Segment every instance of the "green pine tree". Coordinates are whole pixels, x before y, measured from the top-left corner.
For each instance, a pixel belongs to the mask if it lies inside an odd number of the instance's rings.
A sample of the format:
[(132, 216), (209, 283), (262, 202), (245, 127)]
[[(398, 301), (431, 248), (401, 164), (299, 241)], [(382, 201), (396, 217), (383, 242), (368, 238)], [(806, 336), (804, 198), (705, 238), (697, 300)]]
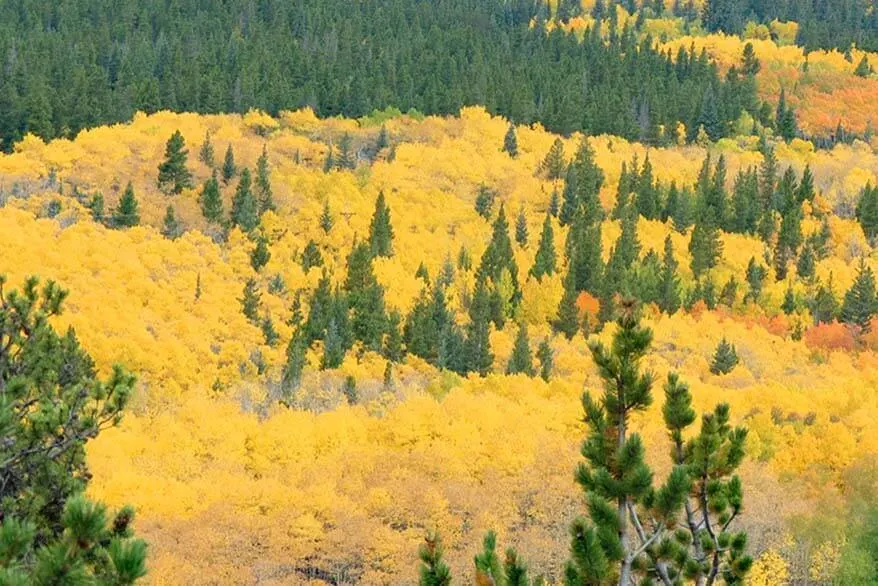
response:
[(210, 168), (215, 167), (215, 151), (211, 139), (211, 135), (210, 131), (207, 131), (203, 142), (199, 152), (199, 160)]
[(278, 342), (280, 337), (275, 328), (270, 315), (266, 315), (262, 320), (260, 324), (260, 328), (263, 334), (265, 344), (271, 347), (275, 346)]
[(528, 242), (528, 230), (526, 217), (523, 208), (519, 214), (516, 221), (515, 236), (516, 242), (523, 248), (527, 246)]
[(103, 223), (105, 219), (105, 201), (102, 193), (98, 192), (93, 195), (92, 198), (88, 204), (88, 208), (91, 214), (92, 220), (98, 223)]
[(556, 218), (559, 216), (560, 208), (560, 200), (559, 195), (557, 189), (554, 189), (551, 196), (549, 204), (548, 212), (551, 216)]
[(556, 255), (554, 239), (554, 232), (551, 218), (551, 214), (547, 214), (543, 226), (537, 251), (535, 255), (534, 264), (529, 273), (538, 280), (541, 280), (544, 275), (554, 275), (556, 268)]
[(236, 226), (246, 233), (253, 231), (259, 223), (258, 204), (252, 193), (251, 184), (251, 177), (249, 169), (245, 168), (241, 172), (239, 182), (232, 202), (231, 221), (232, 226)]
[(735, 304), (737, 299), (738, 283), (734, 275), (732, 275), (723, 287), (720, 293), (719, 302), (727, 307), (732, 308)]
[(256, 244), (251, 252), (250, 257), (251, 265), (256, 272), (259, 272), (269, 261), (271, 257), (271, 253), (268, 246), (268, 241), (266, 237), (260, 234), (256, 238)]
[(275, 210), (275, 205), (273, 199), (273, 195), (271, 183), (271, 175), (268, 158), (267, 148), (264, 144), (262, 152), (257, 161), (257, 168), (255, 185), (256, 197), (260, 215), (266, 211)]
[(419, 548), (419, 558), (421, 559), (419, 586), (451, 586), (452, 580), (450, 569), (443, 561), (443, 550), (440, 537), (435, 533), (429, 533), (425, 539), (425, 543)]
[(221, 174), (224, 184), (228, 185), (232, 179), (236, 176), (238, 169), (236, 165), (233, 149), (231, 144), (229, 144), (225, 154)]
[(177, 219), (173, 206), (168, 205), (166, 209), (166, 214), (163, 220), (161, 232), (164, 237), (174, 240), (181, 234), (181, 227)]
[(478, 279), (472, 299), (469, 312), (470, 322), (467, 327), (466, 346), (467, 370), (485, 377), (490, 371), (494, 357), (491, 351), (490, 338), (491, 308), (490, 296), (484, 279)]
[(492, 189), (484, 185), (480, 185), (477, 191), (475, 202), (475, 211), (481, 216), (486, 219), (490, 219), (496, 194)]
[(387, 320), (384, 302), (384, 292), (374, 275), (370, 245), (363, 241), (354, 246), (347, 259), (347, 274), (344, 286), (351, 310), (351, 328), (354, 339), (363, 343), (368, 350), (380, 351), (383, 338), (386, 331)]
[(564, 150), (563, 143), (560, 138), (556, 138), (542, 163), (541, 167), (549, 180), (559, 180), (564, 178), (566, 167), (566, 163), (564, 159)]
[(507, 365), (506, 374), (525, 374), (531, 377), (535, 376), (535, 370), (533, 364), (533, 358), (530, 346), (526, 323), (522, 322), (519, 327), (511, 355)]
[(334, 146), (330, 143), (328, 147), (323, 167), (323, 172), (328, 173), (337, 167), (337, 163), (334, 154)]
[(717, 265), (721, 257), (723, 249), (719, 231), (713, 211), (709, 209), (704, 218), (696, 223), (690, 239), (689, 249), (691, 256), (690, 268), (697, 278)]
[(375, 210), (370, 225), (369, 238), (372, 255), (378, 257), (388, 257), (392, 256), (393, 252), (392, 244), (394, 235), (390, 217), (390, 209), (386, 203), (383, 191), (379, 191), (375, 205)]
[(869, 331), (872, 319), (878, 312), (878, 296), (876, 296), (876, 286), (875, 277), (871, 267), (866, 264), (865, 260), (861, 258), (856, 277), (851, 287), (845, 294), (841, 309), (841, 318), (843, 322), (858, 326), (864, 331)]
[(291, 398), (293, 393), (301, 387), (302, 376), (307, 362), (306, 357), (306, 352), (308, 348), (307, 342), (303, 333), (297, 328), (289, 342), (286, 351), (286, 358), (282, 373), (281, 384), (281, 391), (288, 402)]
[(517, 138), (514, 125), (510, 123), (504, 138), (503, 150), (511, 157), (514, 158), (518, 156), (518, 149)]
[(404, 346), (402, 326), (402, 318), (398, 310), (393, 310), (388, 314), (387, 325), (387, 335), (384, 341), (383, 355), (391, 362), (401, 362), (404, 356)]
[(376, 152), (380, 152), (386, 148), (390, 146), (390, 139), (389, 134), (387, 130), (386, 125), (382, 124), (380, 128), (378, 136), (377, 136), (375, 148)]
[(239, 301), (241, 305), (241, 309), (242, 313), (253, 325), (259, 325), (259, 311), (261, 303), (261, 296), (255, 279), (249, 278), (246, 282), (243, 290), (243, 294)]
[(331, 230), (334, 224), (334, 218), (331, 211), (329, 201), (329, 200), (325, 198), (322, 212), (319, 220), (319, 224), (324, 233), (328, 234)]
[(662, 311), (670, 315), (675, 313), (679, 310), (681, 303), (681, 289), (680, 280), (677, 272), (678, 266), (678, 262), (675, 257), (673, 245), (670, 235), (665, 238), (663, 261), (659, 281), (659, 291), (658, 304)]
[(815, 324), (825, 323), (829, 323), (835, 320), (838, 316), (840, 309), (834, 290), (832, 273), (831, 272), (828, 281), (826, 285), (821, 284), (818, 288), (812, 301), (810, 308)]
[(540, 377), (547, 382), (550, 380), (554, 363), (554, 353), (549, 342), (549, 338), (544, 338), (541, 342), (537, 350), (537, 357), (540, 362)]
[(789, 281), (784, 297), (781, 308), (786, 315), (792, 315), (796, 310), (797, 306), (795, 294), (792, 287), (792, 283)]
[(815, 257), (812, 246), (808, 243), (803, 248), (796, 265), (796, 270), (798, 277), (806, 281), (812, 280), (815, 275), (816, 263)]
[(174, 194), (179, 194), (185, 188), (193, 187), (191, 173), (186, 166), (188, 153), (185, 147), (185, 140), (178, 129), (169, 139), (166, 146), (165, 159), (158, 167), (158, 188)]
[(129, 181), (116, 209), (113, 214), (112, 221), (113, 226), (123, 228), (137, 226), (140, 222), (139, 209), (139, 205), (135, 195), (132, 183)]
[(301, 264), (303, 271), (308, 272), (311, 268), (323, 266), (323, 260), (321, 252), (316, 242), (312, 238), (306, 245), (303, 251)]
[(754, 303), (758, 303), (761, 297), (763, 286), (768, 272), (765, 267), (757, 263), (755, 257), (751, 257), (746, 272), (746, 279), (748, 286), (748, 291), (744, 298), (744, 303), (751, 301)]
[(869, 63), (867, 55), (864, 55), (858, 64), (854, 71), (854, 75), (864, 78), (868, 77), (872, 74), (872, 69)]
[(571, 340), (579, 330), (580, 324), (580, 319), (577, 301), (580, 293), (576, 287), (575, 274), (572, 269), (569, 269), (564, 281), (564, 292), (560, 301), (556, 319), (553, 324), (555, 331), (562, 333), (566, 336), (568, 340)]
[(878, 238), (878, 185), (872, 188), (871, 184), (867, 184), (861, 192), (859, 200), (856, 209), (856, 217), (860, 224), (864, 233), (869, 240), (875, 242)]
[(202, 213), (205, 219), (209, 222), (215, 224), (221, 223), (223, 219), (223, 203), (218, 184), (216, 172), (214, 171), (211, 177), (204, 183), (200, 197), (200, 204)]
[(353, 138), (350, 133), (346, 132), (339, 142), (339, 151), (335, 163), (336, 167), (340, 169), (347, 169), (352, 170), (356, 168), (357, 160), (353, 145)]
[(736, 367), (739, 362), (739, 358), (735, 346), (729, 342), (724, 337), (717, 346), (713, 356), (710, 368), (711, 373), (718, 375), (726, 374), (730, 372)]
[(359, 398), (359, 394), (357, 389), (356, 378), (352, 375), (345, 376), (345, 379), (342, 388), (342, 393), (349, 405), (357, 405)]

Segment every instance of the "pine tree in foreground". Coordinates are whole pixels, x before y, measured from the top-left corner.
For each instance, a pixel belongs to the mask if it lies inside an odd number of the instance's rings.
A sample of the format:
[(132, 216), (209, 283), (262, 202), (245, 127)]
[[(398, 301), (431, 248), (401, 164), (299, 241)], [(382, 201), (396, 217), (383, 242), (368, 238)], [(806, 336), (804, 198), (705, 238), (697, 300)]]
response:
[(169, 139), (166, 146), (165, 159), (158, 167), (158, 188), (178, 195), (183, 189), (192, 187), (192, 175), (186, 166), (188, 153), (185, 147), (185, 140), (178, 129)]
[(711, 373), (718, 375), (726, 374), (730, 372), (737, 366), (739, 359), (735, 346), (728, 342), (726, 338), (723, 338), (718, 345), (713, 356), (710, 368)]
[(878, 296), (876, 296), (876, 283), (874, 274), (870, 266), (866, 265), (865, 260), (861, 258), (855, 280), (851, 287), (845, 294), (841, 309), (841, 319), (846, 323), (858, 326), (864, 331), (869, 331), (872, 319), (878, 312)]
[(123, 228), (136, 226), (140, 223), (139, 206), (138, 201), (135, 195), (132, 183), (129, 181), (116, 209), (113, 215), (112, 220), (113, 226)]
[(450, 586), (452, 582), (451, 572), (449, 568), (442, 559), (443, 551), (440, 535), (433, 533), (426, 535), (425, 542), (419, 549), (419, 557), (421, 561), (419, 586)]

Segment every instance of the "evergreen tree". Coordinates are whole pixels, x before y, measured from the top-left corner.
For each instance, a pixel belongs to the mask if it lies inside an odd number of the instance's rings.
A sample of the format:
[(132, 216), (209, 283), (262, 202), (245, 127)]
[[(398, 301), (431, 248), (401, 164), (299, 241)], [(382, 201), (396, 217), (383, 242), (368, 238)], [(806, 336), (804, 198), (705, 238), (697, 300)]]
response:
[(231, 144), (229, 144), (225, 154), (221, 174), (224, 184), (228, 185), (230, 182), (236, 175), (238, 171), (235, 161), (234, 153)]
[(422, 260), (415, 272), (415, 279), (421, 279), (425, 284), (429, 284), (431, 280), (430, 277), (429, 272), (426, 266)]
[(324, 161), (323, 170), (324, 173), (328, 173), (337, 167), (337, 163), (334, 154), (333, 145), (330, 143), (328, 147), (326, 157)]
[(273, 194), (271, 184), (270, 170), (268, 158), (267, 147), (263, 146), (262, 152), (257, 161), (257, 169), (255, 185), (256, 196), (260, 215), (265, 212), (271, 210), (275, 210), (275, 205), (273, 199)]
[(345, 377), (342, 389), (342, 393), (347, 401), (348, 405), (356, 405), (359, 399), (359, 395), (357, 390), (356, 379), (352, 374)]
[(525, 216), (523, 208), (519, 214), (516, 221), (515, 238), (516, 242), (523, 248), (527, 246), (528, 240), (528, 232), (526, 216)]
[(260, 325), (260, 328), (263, 334), (265, 344), (271, 347), (275, 346), (279, 340), (280, 337), (275, 328), (270, 315), (266, 315), (263, 319)]
[(723, 287), (720, 293), (719, 302), (720, 303), (730, 308), (733, 307), (736, 302), (737, 298), (738, 283), (733, 274)]
[(787, 287), (781, 307), (782, 311), (787, 315), (790, 315), (795, 312), (797, 305), (796, 301), (795, 294), (792, 287), (792, 283), (790, 282)]
[(426, 536), (425, 543), (419, 548), (419, 556), (421, 561), (419, 586), (451, 586), (452, 581), (450, 569), (442, 560), (443, 550), (440, 538), (438, 534), (433, 533)]
[(329, 200), (325, 198), (322, 212), (319, 220), (319, 224), (324, 233), (328, 234), (332, 228), (334, 224), (334, 219), (330, 207)]
[(813, 249), (809, 243), (804, 246), (801, 254), (797, 262), (796, 271), (799, 278), (807, 281), (812, 280), (815, 274), (816, 262)]
[(659, 293), (658, 304), (662, 311), (670, 315), (674, 314), (679, 310), (681, 303), (681, 291), (680, 280), (677, 273), (678, 266), (678, 262), (675, 257), (673, 245), (670, 235), (665, 238), (663, 260), (659, 283)]
[(347, 169), (352, 170), (356, 168), (356, 154), (354, 151), (352, 135), (346, 132), (339, 142), (339, 150), (337, 158), (335, 162), (337, 168), (342, 169)]
[(742, 74), (749, 76), (755, 76), (760, 71), (761, 67), (760, 61), (756, 56), (752, 43), (748, 42), (744, 45), (742, 61)]
[(251, 265), (256, 272), (259, 272), (269, 261), (271, 257), (271, 253), (268, 246), (268, 240), (263, 234), (256, 237), (256, 245), (251, 252), (250, 257)]
[(92, 220), (98, 223), (103, 223), (105, 219), (105, 201), (102, 193), (99, 192), (94, 194), (88, 205), (88, 207), (91, 213)]
[[(688, 188), (683, 188), (676, 197), (677, 203), (673, 208), (669, 208), (670, 212), (669, 216), (676, 231), (683, 234), (694, 222), (694, 208), (693, 197)], [(669, 195), (669, 200), (674, 193), (672, 190)], [(672, 183), (672, 189), (674, 188)]]
[(560, 301), (556, 319), (552, 326), (556, 331), (562, 333), (566, 336), (568, 340), (572, 339), (579, 330), (580, 323), (579, 312), (577, 305), (577, 301), (580, 293), (576, 287), (575, 273), (570, 267), (564, 281), (564, 292)]
[(828, 323), (836, 319), (840, 311), (839, 304), (834, 291), (833, 282), (833, 276), (831, 272), (826, 286), (821, 284), (818, 288), (811, 305), (811, 311), (815, 324)]
[(493, 225), (492, 237), (482, 257), (476, 276), (478, 280), (485, 281), (485, 285), (490, 287), (490, 292), (494, 298), (492, 302), (492, 319), (500, 328), (504, 319), (512, 316), (513, 311), (517, 308), (521, 298), (521, 293), (518, 282), (518, 271), (509, 234), (509, 228), (505, 213), (505, 208), (502, 203), (498, 215)]
[(333, 310), (333, 294), (331, 287), (330, 278), (328, 273), (325, 268), (310, 300), (308, 316), (303, 329), (306, 341), (306, 345), (310, 346), (315, 341), (323, 338), (328, 324), (330, 315)]
[(761, 209), (759, 201), (759, 178), (755, 168), (746, 172), (740, 171), (735, 181), (732, 205), (732, 218), (729, 224), (733, 231), (741, 233), (752, 234), (756, 232)]
[(351, 328), (354, 339), (363, 343), (368, 350), (380, 351), (387, 321), (384, 302), (384, 292), (374, 275), (370, 245), (364, 241), (354, 246), (347, 260), (347, 274), (344, 286), (352, 312), (351, 319)]
[(223, 218), (223, 203), (218, 184), (216, 172), (214, 171), (211, 177), (203, 185), (201, 194), (199, 199), (202, 213), (204, 217), (208, 222), (216, 224), (221, 222)]
[(215, 151), (211, 139), (210, 131), (207, 131), (206, 135), (199, 152), (199, 160), (210, 168), (215, 167)]
[(550, 215), (557, 218), (559, 216), (560, 208), (560, 201), (557, 189), (554, 189), (551, 196), (548, 211)]
[(185, 140), (178, 129), (169, 139), (166, 146), (165, 159), (158, 167), (158, 187), (163, 190), (167, 190), (174, 194), (180, 194), (183, 188), (192, 188), (192, 176), (186, 165), (188, 152), (185, 148)]
[(871, 241), (878, 239), (878, 185), (872, 188), (871, 184), (867, 184), (863, 189), (856, 207), (856, 217), (859, 222), (866, 237)]
[(869, 331), (872, 319), (878, 312), (878, 295), (876, 295), (876, 284), (874, 274), (870, 266), (866, 265), (865, 260), (861, 258), (856, 277), (851, 287), (845, 294), (841, 309), (841, 320), (846, 323), (859, 326), (864, 331)]
[(3, 390), (3, 442), (0, 448), (3, 522), (0, 531), (3, 554), (0, 570), (4, 584), (72, 584), (89, 583), (131, 585), (145, 575), (146, 544), (132, 535), (133, 508), (126, 506), (111, 516), (104, 505), (88, 501), (84, 495), (91, 475), (87, 469), (86, 444), (107, 428), (118, 426), (134, 390), (135, 378), (118, 364), (106, 378), (99, 378), (93, 360), (81, 346), (73, 328), (60, 335), (51, 325), (62, 312), (67, 293), (51, 280), (41, 287), (36, 277), (28, 277), (19, 290), (1, 290), (6, 278), (0, 278), (0, 386)]
[(181, 228), (176, 218), (176, 215), (173, 206), (168, 205), (166, 209), (166, 213), (164, 217), (161, 232), (163, 236), (172, 240), (178, 237), (181, 232)]
[(386, 203), (383, 191), (379, 191), (375, 205), (375, 210), (371, 221), (369, 238), (372, 255), (378, 257), (389, 257), (393, 255), (392, 244), (394, 235), (390, 217), (390, 210)]
[(304, 249), (302, 255), (302, 262), (301, 262), (303, 271), (308, 272), (311, 268), (323, 266), (323, 259), (319, 248), (315, 241), (313, 239), (309, 240)]
[(244, 232), (248, 233), (255, 229), (259, 221), (258, 204), (252, 193), (251, 186), (251, 177), (249, 169), (245, 168), (241, 172), (239, 182), (232, 202), (231, 219), (232, 226), (237, 226)]
[(390, 146), (390, 138), (387, 130), (386, 125), (382, 124), (377, 137), (375, 146), (376, 152), (379, 152)]
[(351, 347), (353, 339), (349, 317), (349, 307), (347, 297), (342, 291), (336, 289), (330, 300), (328, 313), (326, 319), (326, 326), (323, 332), (323, 355), (321, 359), (321, 370), (337, 368), (342, 364), (347, 350)]
[(517, 138), (514, 125), (510, 123), (504, 138), (503, 150), (512, 158), (518, 157), (518, 149)]
[(535, 370), (533, 364), (533, 357), (531, 352), (526, 323), (522, 321), (519, 327), (511, 355), (506, 370), (506, 374), (525, 374), (531, 377), (535, 376)]
[(779, 136), (783, 138), (787, 143), (797, 136), (798, 130), (797, 123), (794, 110), (786, 105), (785, 89), (782, 89), (776, 113), (776, 129)]
[(551, 214), (547, 214), (543, 226), (538, 247), (530, 274), (539, 281), (545, 275), (553, 275), (556, 269), (556, 256), (554, 238), (554, 233), (551, 218)]
[(709, 209), (706, 216), (696, 223), (690, 239), (689, 249), (691, 256), (690, 268), (697, 278), (717, 265), (721, 257), (723, 248), (713, 211)]
[(201, 277), (199, 272), (198, 272), (196, 281), (195, 298), (196, 301), (200, 299), (202, 295)]
[(757, 304), (761, 296), (764, 283), (767, 276), (767, 269), (763, 266), (757, 263), (755, 257), (751, 257), (746, 272), (746, 279), (748, 286), (748, 291), (744, 298), (746, 304), (749, 300)]
[(854, 75), (864, 78), (868, 77), (872, 74), (872, 69), (869, 63), (867, 55), (864, 55), (858, 64), (854, 71)]
[(281, 386), (283, 394), (289, 399), (294, 392), (300, 387), (303, 373), (306, 363), (306, 354), (308, 347), (304, 334), (297, 328), (294, 332), (286, 349), (286, 359), (282, 373)]
[(491, 351), (490, 340), (491, 306), (490, 295), (484, 279), (478, 279), (475, 288), (469, 311), (470, 322), (467, 328), (466, 344), (467, 370), (485, 377), (490, 371), (494, 357)]
[(243, 291), (243, 295), (239, 300), (241, 306), (241, 310), (243, 314), (252, 324), (257, 325), (259, 322), (259, 311), (261, 303), (261, 296), (255, 279), (249, 278), (246, 282)]
[(137, 226), (140, 222), (139, 209), (139, 205), (135, 195), (132, 183), (129, 181), (116, 209), (114, 212), (112, 219), (113, 226), (123, 228)]
[(402, 324), (402, 318), (398, 310), (393, 310), (388, 314), (387, 325), (387, 335), (384, 344), (383, 354), (390, 362), (400, 362), (403, 358), (404, 354)]
[(710, 371), (715, 375), (726, 374), (730, 372), (737, 366), (739, 359), (734, 345), (729, 343), (724, 337), (717, 346), (711, 362)]
[(544, 338), (541, 342), (537, 350), (537, 357), (540, 362), (540, 376), (544, 381), (549, 382), (553, 368), (554, 357), (554, 353), (550, 345), (548, 338)]
[(493, 190), (484, 185), (480, 185), (477, 191), (475, 202), (475, 211), (481, 216), (486, 219), (490, 219), (496, 194)]
[(566, 164), (564, 158), (564, 150), (563, 143), (560, 138), (556, 138), (542, 163), (542, 168), (549, 180), (559, 180), (564, 178), (566, 168)]

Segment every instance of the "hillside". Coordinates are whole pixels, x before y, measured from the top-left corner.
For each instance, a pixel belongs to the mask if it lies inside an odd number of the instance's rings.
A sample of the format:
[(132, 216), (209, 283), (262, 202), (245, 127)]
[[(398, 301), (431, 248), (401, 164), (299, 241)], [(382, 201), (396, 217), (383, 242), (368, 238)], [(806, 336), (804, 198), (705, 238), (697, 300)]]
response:
[[(583, 440), (601, 433), (581, 395), (606, 391), (607, 370), (596, 367), (595, 343), (613, 344), (627, 316), (638, 314), (655, 337), (640, 366), (654, 374), (653, 399), (630, 417), (657, 480), (673, 473), (666, 401), (671, 372), (690, 385), (693, 417), (726, 403), (732, 426), (744, 426), (743, 507), (728, 523), (746, 534), (750, 586), (872, 584), (878, 577), (878, 506), (878, 295), (878, 139), (873, 132), (878, 85), (874, 6), (846, 0), (844, 13), (827, 17), (819, 0), (767, 2), (490, 2), (479, 0), (289, 3), (235, 0), (226, 3), (86, 2), (9, 2), (0, 6), (0, 139), (0, 402), (23, 371), (51, 390), (76, 369), (65, 344), (81, 343), (102, 378), (122, 364), (137, 376), (124, 416), (81, 440), (88, 454), (80, 460), (88, 497), (115, 509), (134, 506), (136, 535), (148, 544), (146, 584), (415, 584), (424, 537), (438, 531), (455, 584), (481, 583), (473, 561), (488, 530), (525, 559), (531, 576), (563, 585), (576, 518), (597, 513), (582, 491)], [(14, 351), (32, 328), (15, 323), (15, 290), (32, 274), (68, 289), (64, 313), (48, 320), (65, 342), (41, 341), (34, 353), (58, 351), (61, 361)], [(726, 477), (727, 445), (706, 458)], [(12, 555), (0, 558), (0, 582), (11, 577)], [(0, 542), (16, 544), (3, 524)], [(19, 412), (44, 413), (27, 402)]]

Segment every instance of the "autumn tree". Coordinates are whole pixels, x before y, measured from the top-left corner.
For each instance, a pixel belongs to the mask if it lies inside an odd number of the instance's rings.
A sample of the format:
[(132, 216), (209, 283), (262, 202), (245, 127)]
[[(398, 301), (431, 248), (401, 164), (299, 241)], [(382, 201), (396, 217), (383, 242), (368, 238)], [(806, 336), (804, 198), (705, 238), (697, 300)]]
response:
[(372, 255), (378, 257), (390, 257), (393, 253), (392, 245), (394, 234), (390, 217), (390, 209), (386, 202), (383, 190), (379, 192), (376, 201), (369, 232), (369, 239)]
[(856, 277), (851, 287), (845, 294), (841, 309), (841, 319), (846, 323), (859, 326), (865, 331), (869, 330), (872, 317), (878, 313), (878, 296), (876, 296), (876, 284), (874, 274), (870, 266), (866, 265), (865, 260), (861, 258)]
[(258, 224), (259, 220), (259, 216), (258, 203), (252, 193), (251, 176), (249, 169), (245, 168), (241, 171), (239, 182), (232, 202), (231, 219), (232, 226), (237, 226), (243, 231), (248, 233), (254, 230)]
[(4, 291), (5, 278), (0, 277), (0, 386), (2, 390), (0, 421), (4, 439), (0, 448), (0, 504), (2, 508), (0, 575), (5, 584), (78, 584), (87, 578), (95, 583), (130, 585), (146, 574), (146, 545), (132, 535), (133, 508), (125, 506), (111, 517), (103, 505), (89, 501), (83, 496), (90, 478), (86, 460), (86, 443), (107, 429), (118, 425), (134, 389), (134, 377), (117, 364), (104, 379), (98, 377), (94, 362), (82, 347), (72, 328), (60, 336), (49, 323), (60, 314), (68, 293), (51, 281), (40, 287), (37, 278), (27, 278), (20, 290)]
[(139, 206), (132, 183), (129, 181), (116, 209), (113, 214), (112, 220), (113, 226), (123, 228), (136, 226), (140, 223)]
[(538, 247), (530, 273), (536, 280), (541, 280), (544, 275), (553, 275), (556, 269), (556, 255), (554, 237), (554, 232), (551, 218), (551, 214), (547, 214), (543, 224)]
[(186, 166), (188, 153), (185, 147), (185, 140), (178, 129), (169, 139), (166, 146), (164, 161), (158, 167), (158, 189), (166, 190), (174, 194), (179, 194), (183, 189), (192, 187), (192, 175)]
[(273, 199), (273, 193), (271, 183), (271, 173), (268, 158), (267, 147), (263, 146), (262, 152), (257, 161), (257, 166), (255, 186), (256, 196), (259, 212), (261, 214), (267, 211), (276, 209)]
[(726, 374), (732, 371), (739, 362), (738, 354), (734, 345), (728, 342), (726, 338), (723, 338), (716, 347), (711, 363), (710, 370), (714, 375)]
[(503, 151), (513, 158), (517, 157), (518, 153), (518, 146), (516, 133), (514, 125), (510, 123), (504, 138)]
[(214, 224), (221, 223), (223, 219), (223, 203), (219, 188), (216, 171), (214, 171), (211, 177), (204, 182), (199, 200), (202, 214), (207, 221)]
[(522, 322), (519, 327), (511, 355), (506, 370), (506, 374), (525, 374), (531, 377), (535, 375), (533, 360), (526, 324)]

